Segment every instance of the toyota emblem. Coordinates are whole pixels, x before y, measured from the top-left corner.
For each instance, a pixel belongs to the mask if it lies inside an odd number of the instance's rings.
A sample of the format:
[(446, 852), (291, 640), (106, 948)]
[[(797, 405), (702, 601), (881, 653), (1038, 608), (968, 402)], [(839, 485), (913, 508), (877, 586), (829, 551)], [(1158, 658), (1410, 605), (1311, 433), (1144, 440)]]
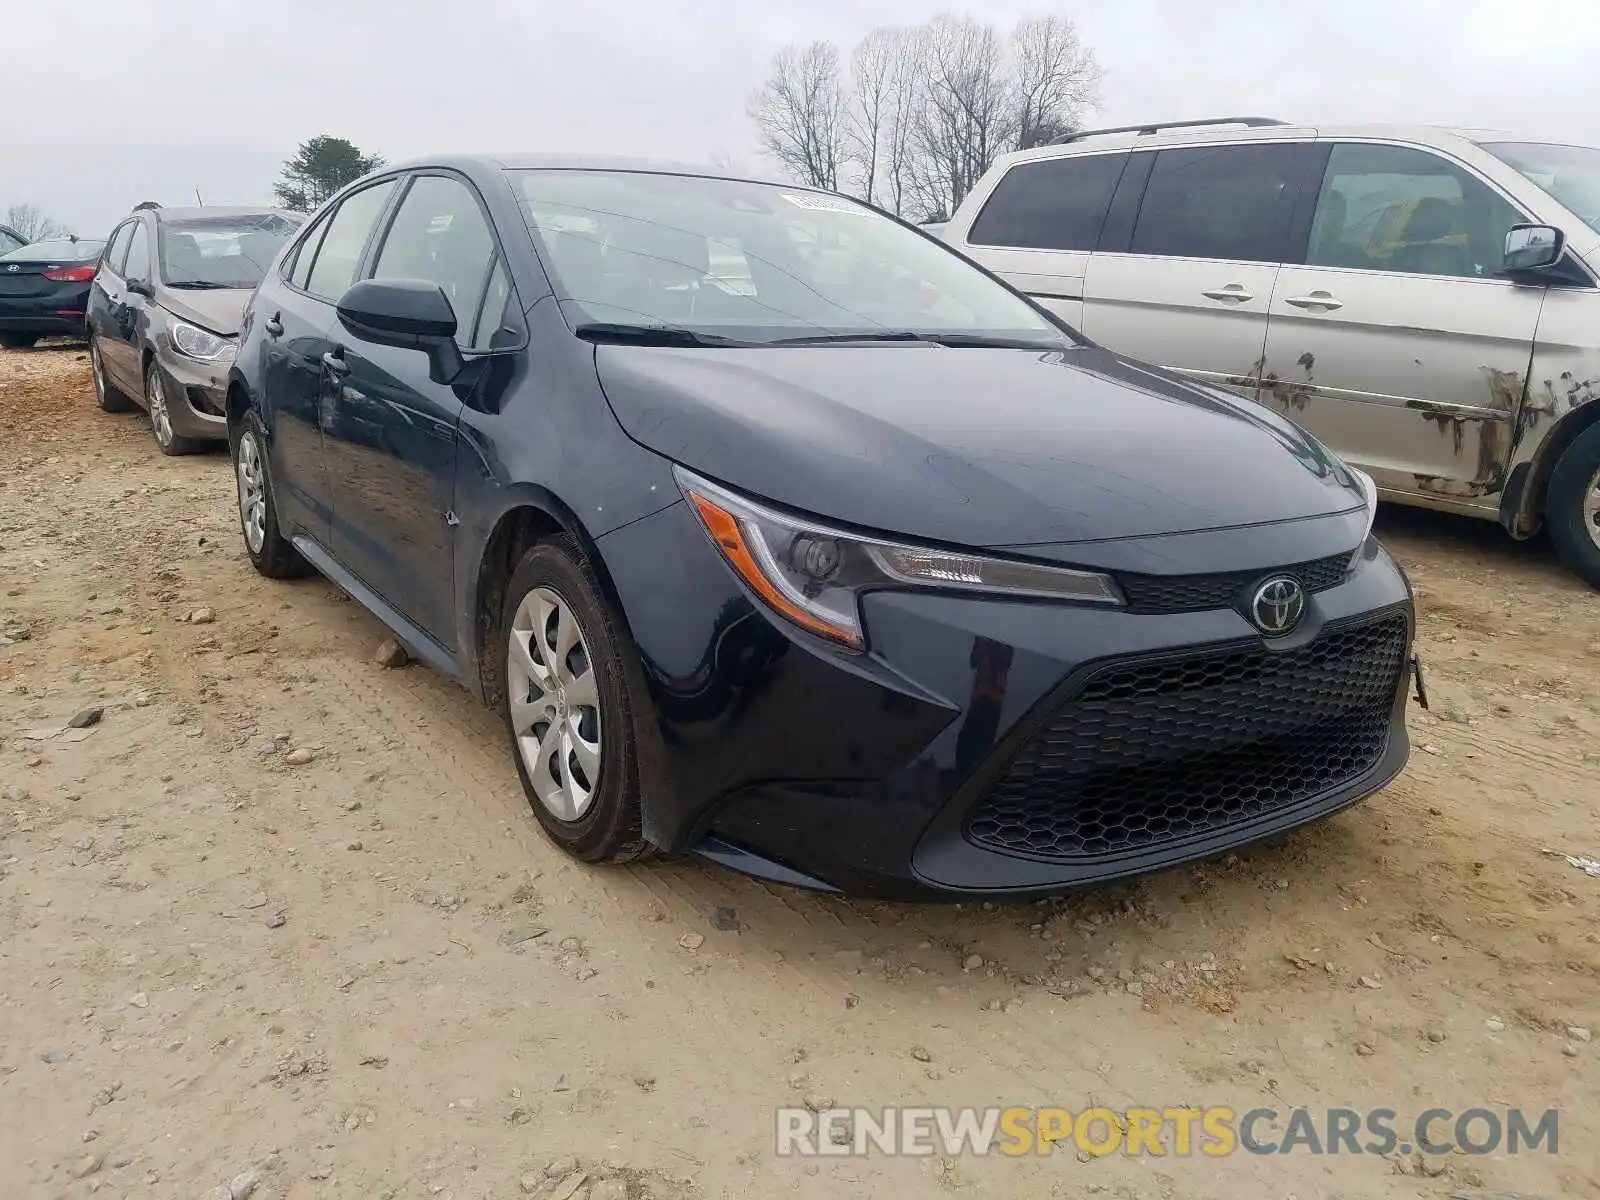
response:
[(1288, 576), (1278, 576), (1266, 580), (1257, 587), (1250, 602), (1250, 615), (1257, 626), (1268, 636), (1279, 636), (1291, 632), (1300, 621), (1305, 609), (1305, 594), (1299, 580)]

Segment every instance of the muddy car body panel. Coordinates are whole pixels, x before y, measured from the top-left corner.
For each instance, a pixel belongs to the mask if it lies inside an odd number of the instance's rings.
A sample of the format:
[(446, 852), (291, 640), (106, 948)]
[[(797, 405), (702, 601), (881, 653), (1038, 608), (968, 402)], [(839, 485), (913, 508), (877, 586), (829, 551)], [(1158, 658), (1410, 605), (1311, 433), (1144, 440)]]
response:
[[(1392, 126), (1314, 127), (1254, 121), (1078, 135), (1065, 144), (1006, 156), (981, 180), (952, 220), (945, 238), (1109, 347), (1272, 405), (1374, 478), (1386, 499), (1500, 520), (1517, 536), (1528, 536), (1545, 518), (1555, 460), (1600, 413), (1583, 407), (1600, 382), (1600, 152), (1483, 131)], [(1516, 226), (1550, 226), (1564, 242), (1558, 258), (1535, 270), (1508, 267), (1505, 239)], [(1578, 569), (1600, 579), (1600, 527), (1589, 523), (1593, 554)], [(1556, 503), (1583, 505), (1569, 486)]]
[[(282, 543), (367, 605), (421, 658), (502, 709), (518, 756), (532, 696), (508, 683), (521, 660), (524, 572), (553, 555), (580, 554), (621, 633), (615, 684), (629, 699), (626, 735), (643, 840), (795, 884), (895, 895), (1046, 892), (1190, 859), (1314, 820), (1378, 789), (1402, 767), (1412, 607), (1405, 577), (1369, 534), (1376, 489), (1279, 413), (1087, 344), (943, 245), (849, 200), (682, 168), (543, 158), (437, 160), (386, 169), (334, 198), (279, 257), (250, 303), (227, 400), (248, 549), (264, 570), (265, 518), (250, 543), (256, 449), (263, 451)], [(913, 313), (932, 327), (838, 327), (803, 307), (848, 294), (870, 311)], [(1085, 822), (1047, 784), (1091, 760), (1103, 820)], [(808, 546), (814, 586), (785, 592), (774, 583)], [(730, 273), (712, 252), (761, 246), (761, 259)], [(1117, 729), (1062, 756), (1052, 746), (1109, 722)], [(1191, 806), (1179, 792), (1196, 771), (1216, 794)], [(1009, 324), (974, 325), (967, 306), (993, 305)], [(537, 816), (552, 831), (524, 757), (517, 760)], [(851, 253), (822, 259), (810, 249), (835, 237)], [(872, 270), (840, 276), (840, 265), (876, 252)], [(900, 291), (880, 287), (896, 269), (911, 273)]]

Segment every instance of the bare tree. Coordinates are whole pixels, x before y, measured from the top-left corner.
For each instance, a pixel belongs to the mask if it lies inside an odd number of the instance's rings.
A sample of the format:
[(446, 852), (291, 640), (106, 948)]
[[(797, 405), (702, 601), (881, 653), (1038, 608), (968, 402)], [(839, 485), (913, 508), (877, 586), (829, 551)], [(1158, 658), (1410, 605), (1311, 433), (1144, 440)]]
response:
[(8, 208), (4, 222), (31, 243), (52, 238), (68, 236), (69, 232), (66, 227), (45, 215), (37, 206), (27, 203), (12, 205)]
[(1011, 34), (1011, 47), (1015, 63), (1016, 149), (1026, 149), (1055, 142), (1082, 126), (1081, 116), (1097, 100), (1102, 71), (1091, 49), (1084, 46), (1073, 23), (1062, 16), (1022, 19)]
[(992, 26), (969, 18), (946, 15), (929, 23), (924, 59), (926, 92), (920, 118), (912, 132), (919, 160), (916, 181), (920, 199), (929, 217), (948, 217), (997, 155), (1015, 144), (1015, 108), (1003, 41)]
[(768, 81), (750, 99), (747, 111), (756, 124), (764, 150), (792, 174), (815, 186), (836, 190), (847, 155), (846, 136), (847, 121), (838, 50), (832, 43), (819, 41), (804, 47), (786, 47), (775, 57)]
[(869, 203), (875, 203), (881, 153), (888, 135), (887, 126), (892, 103), (895, 60), (894, 38), (897, 31), (887, 27), (880, 27), (870, 32), (854, 49), (851, 59), (851, 92), (848, 104), (846, 132), (854, 162), (858, 168), (857, 195)]

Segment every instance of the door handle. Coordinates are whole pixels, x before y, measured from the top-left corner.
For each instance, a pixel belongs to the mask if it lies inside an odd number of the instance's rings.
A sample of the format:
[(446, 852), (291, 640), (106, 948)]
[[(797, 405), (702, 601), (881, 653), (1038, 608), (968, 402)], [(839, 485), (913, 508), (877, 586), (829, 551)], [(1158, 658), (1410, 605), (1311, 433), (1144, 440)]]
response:
[(1206, 297), (1214, 300), (1244, 302), (1254, 298), (1254, 294), (1246, 290), (1242, 284), (1233, 283), (1219, 289), (1203, 290), (1201, 294)]
[(1286, 297), (1283, 303), (1304, 309), (1320, 309), (1330, 311), (1342, 308), (1342, 302), (1333, 297), (1331, 293), (1320, 289), (1303, 296)]
[(280, 337), (285, 330), (280, 318), (280, 314), (275, 313), (264, 322), (263, 329), (270, 337), (275, 338)]
[(324, 369), (333, 379), (340, 379), (350, 374), (350, 368), (348, 364), (339, 354), (330, 351), (322, 355), (321, 362)]

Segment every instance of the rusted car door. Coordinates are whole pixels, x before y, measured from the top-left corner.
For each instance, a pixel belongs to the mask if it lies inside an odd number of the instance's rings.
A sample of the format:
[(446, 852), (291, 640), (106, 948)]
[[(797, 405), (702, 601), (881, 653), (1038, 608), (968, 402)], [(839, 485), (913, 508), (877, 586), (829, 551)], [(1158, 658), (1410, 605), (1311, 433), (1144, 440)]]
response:
[(1433, 151), (1382, 142), (1339, 142), (1329, 147), (1302, 265), (1284, 266), (1270, 308), (1260, 399), (1275, 403), (1346, 459), (1369, 470), (1381, 487), (1394, 494), (1468, 505), (1500, 490), (1546, 289), (1499, 279), (1506, 232), (1526, 216), (1497, 189), (1463, 165)]

